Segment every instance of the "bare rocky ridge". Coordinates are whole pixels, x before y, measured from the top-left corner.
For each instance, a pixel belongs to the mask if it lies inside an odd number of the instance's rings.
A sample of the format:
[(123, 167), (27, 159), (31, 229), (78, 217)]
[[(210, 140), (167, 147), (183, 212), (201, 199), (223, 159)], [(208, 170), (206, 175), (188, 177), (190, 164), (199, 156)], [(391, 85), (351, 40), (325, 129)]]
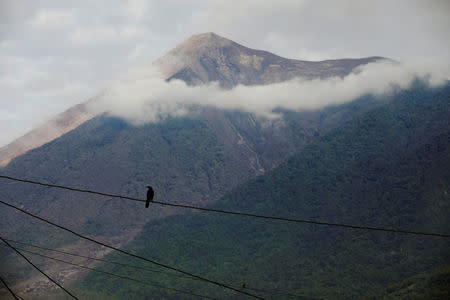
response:
[(192, 85), (218, 81), (222, 87), (230, 88), (239, 84), (248, 85), (263, 85), (285, 81), (298, 77), (309, 79), (324, 78), (336, 76), (342, 77), (348, 75), (355, 67), (384, 59), (380, 57), (372, 57), (357, 59), (349, 59), (329, 60), (313, 62), (284, 58), (266, 51), (251, 49), (213, 33), (204, 33), (193, 36), (156, 61), (155, 65), (159, 66), (168, 80), (175, 79), (180, 79)]

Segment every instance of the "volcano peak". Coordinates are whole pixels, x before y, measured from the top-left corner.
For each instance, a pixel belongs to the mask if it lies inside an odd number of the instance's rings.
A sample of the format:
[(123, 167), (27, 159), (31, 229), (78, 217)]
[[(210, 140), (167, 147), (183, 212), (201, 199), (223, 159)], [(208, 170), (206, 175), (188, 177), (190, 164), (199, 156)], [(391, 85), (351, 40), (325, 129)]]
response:
[(203, 84), (216, 81), (223, 87), (231, 88), (239, 84), (248, 85), (261, 85), (285, 81), (298, 77), (309, 79), (337, 76), (346, 76), (357, 66), (381, 59), (375, 57), (359, 59), (347, 59), (318, 62), (314, 62), (283, 58), (270, 52), (248, 48), (233, 41), (211, 32), (193, 35), (155, 62), (167, 80), (177, 79), (185, 81), (189, 85)]
[(199, 55), (209, 50), (214, 49), (230, 46), (235, 43), (230, 40), (220, 36), (212, 32), (204, 33), (193, 35), (175, 48), (170, 51), (169, 54), (174, 55), (198, 54)]

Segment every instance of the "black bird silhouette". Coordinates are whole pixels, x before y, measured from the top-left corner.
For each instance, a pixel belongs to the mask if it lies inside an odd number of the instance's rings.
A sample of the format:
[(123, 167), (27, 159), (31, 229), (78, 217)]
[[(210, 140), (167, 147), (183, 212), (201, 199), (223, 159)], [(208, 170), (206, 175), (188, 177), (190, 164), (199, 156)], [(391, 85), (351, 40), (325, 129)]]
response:
[(150, 207), (149, 206), (149, 203), (153, 201), (154, 195), (154, 191), (152, 187), (150, 186), (146, 186), (148, 187), (146, 203), (146, 208)]

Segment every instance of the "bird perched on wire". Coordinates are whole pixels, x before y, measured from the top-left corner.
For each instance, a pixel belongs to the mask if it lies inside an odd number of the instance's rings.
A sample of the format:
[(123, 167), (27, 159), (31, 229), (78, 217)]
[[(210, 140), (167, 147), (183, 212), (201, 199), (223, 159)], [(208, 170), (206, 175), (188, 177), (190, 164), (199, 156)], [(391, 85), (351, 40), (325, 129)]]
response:
[(150, 202), (153, 202), (154, 195), (154, 191), (152, 187), (151, 186), (147, 186), (148, 190), (147, 192), (146, 207), (147, 209), (149, 206)]

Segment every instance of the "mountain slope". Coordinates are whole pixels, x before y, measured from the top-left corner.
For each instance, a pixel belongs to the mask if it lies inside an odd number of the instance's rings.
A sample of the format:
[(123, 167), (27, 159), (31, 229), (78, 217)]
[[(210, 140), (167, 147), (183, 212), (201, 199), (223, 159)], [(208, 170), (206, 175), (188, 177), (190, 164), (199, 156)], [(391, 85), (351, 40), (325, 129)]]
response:
[[(144, 197), (146, 185), (151, 184), (155, 187), (158, 199), (166, 201), (201, 204), (214, 202), (239, 183), (273, 168), (321, 135), (369, 109), (378, 102), (367, 96), (349, 105), (313, 113), (287, 113), (284, 121), (265, 125), (248, 113), (227, 113), (210, 109), (200, 115), (170, 120), (161, 123), (135, 127), (119, 119), (103, 116), (93, 118), (67, 134), (12, 161), (0, 172), (12, 176), (34, 179), (57, 184), (73, 186), (138, 197)], [(57, 215), (60, 222), (83, 228), (89, 223), (95, 224), (88, 232), (112, 236), (121, 234), (121, 230), (139, 227), (152, 218), (176, 212), (169, 209), (144, 210), (138, 205), (120, 201), (113, 201), (103, 198), (94, 198), (72, 192), (53, 190), (1, 180), (0, 189), (8, 200), (34, 212), (50, 217)], [(22, 231), (28, 227), (27, 218), (20, 217), (7, 211), (1, 211), (8, 225), (3, 229), (11, 234)], [(113, 221), (125, 211), (133, 217), (118, 223)], [(34, 230), (36, 236), (41, 229), (38, 225)]]
[(39, 126), (23, 136), (15, 140), (11, 143), (0, 148), (0, 168), (6, 166), (12, 159), (49, 142), (74, 129), (85, 122), (91, 119), (94, 115), (90, 112), (84, 104), (79, 104), (69, 109), (47, 122)]
[[(411, 230), (448, 233), (450, 206), (448, 190), (450, 186), (450, 129), (448, 117), (450, 110), (450, 84), (441, 89), (430, 90), (420, 87), (400, 93), (392, 103), (367, 113), (344, 127), (323, 137), (272, 171), (238, 187), (217, 203), (216, 207), (256, 213), (361, 225), (399, 228)], [(367, 296), (407, 277), (450, 262), (449, 249), (450, 243), (445, 239), (353, 230), (267, 221), (241, 217), (202, 213), (196, 213), (149, 222), (138, 237), (127, 248), (145, 256), (237, 286), (245, 282), (251, 288), (280, 291), (306, 296), (336, 299), (352, 299)], [(145, 288), (139, 285), (120, 283), (108, 277), (92, 273), (76, 286), (119, 297), (155, 298), (175, 296), (163, 290)], [(236, 295), (220, 291), (202, 283), (139, 273), (140, 278), (148, 278), (173, 287), (186, 288), (215, 297), (235, 299)], [(101, 267), (109, 271), (122, 272), (121, 268)], [(138, 276), (131, 270), (126, 270), (128, 276)], [(114, 260), (127, 260), (112, 254)]]
[(373, 299), (437, 299), (446, 299), (450, 298), (450, 269), (449, 265), (444, 267), (441, 267), (428, 272), (421, 273), (405, 280), (400, 283), (388, 287), (384, 292), (373, 297)]

